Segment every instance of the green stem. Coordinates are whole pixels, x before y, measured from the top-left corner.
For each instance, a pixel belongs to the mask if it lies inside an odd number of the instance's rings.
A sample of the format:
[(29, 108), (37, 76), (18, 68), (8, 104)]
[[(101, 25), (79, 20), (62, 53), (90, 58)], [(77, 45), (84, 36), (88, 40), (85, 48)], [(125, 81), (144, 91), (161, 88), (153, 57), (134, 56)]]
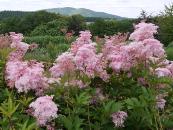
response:
[(89, 126), (89, 130), (91, 130), (91, 127), (90, 116), (89, 103), (88, 105), (88, 120)]

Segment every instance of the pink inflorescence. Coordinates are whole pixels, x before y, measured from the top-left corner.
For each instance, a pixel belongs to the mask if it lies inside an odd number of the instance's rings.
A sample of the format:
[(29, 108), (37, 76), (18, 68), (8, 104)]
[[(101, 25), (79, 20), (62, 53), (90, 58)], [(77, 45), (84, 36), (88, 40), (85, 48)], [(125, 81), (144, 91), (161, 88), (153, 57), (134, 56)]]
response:
[(57, 57), (56, 62), (52, 68), (50, 68), (50, 71), (53, 77), (57, 78), (61, 77), (65, 75), (65, 73), (69, 73), (69, 74), (73, 72), (74, 71), (75, 71), (74, 57), (72, 53), (68, 52), (63, 53), (62, 55), (58, 56), (58, 59)]
[(14, 51), (11, 52), (8, 58), (8, 61), (13, 61), (22, 60), (23, 57), (29, 48), (29, 45), (26, 43), (22, 42), (23, 36), (23, 35), (19, 33), (20, 34), (17, 34), (13, 32), (10, 33), (10, 34), (12, 42), (11, 47), (12, 48), (14, 48)]
[(77, 69), (79, 70), (88, 76), (88, 77), (93, 78), (97, 72), (100, 76), (104, 77), (105, 76), (101, 76), (103, 75), (101, 74), (106, 75), (106, 73), (104, 69), (104, 66), (102, 66), (101, 55), (96, 54), (96, 50), (95, 50), (94, 46), (93, 46), (90, 44), (84, 44), (83, 46), (79, 48), (77, 52), (75, 57), (74, 58)]
[(162, 97), (165, 97), (163, 95), (160, 95), (156, 96), (156, 107), (159, 109), (163, 110), (165, 106), (166, 100)]
[(11, 48), (14, 48), (14, 51), (11, 52), (8, 58), (8, 62), (6, 63), (5, 78), (7, 82), (7, 85), (11, 88), (15, 87), (18, 91), (19, 92), (23, 92), (27, 93), (30, 89), (31, 90), (35, 91), (37, 95), (40, 95), (44, 92), (42, 91), (48, 87), (47, 79), (44, 75), (44, 68), (43, 64), (35, 61), (23, 61), (23, 58), (25, 54), (29, 48), (29, 45), (23, 42), (22, 43), (23, 35), (21, 34), (17, 34), (13, 32), (14, 33), (11, 33), (10, 32), (12, 41)]
[(81, 31), (80, 34), (79, 38), (74, 42), (72, 43), (71, 47), (70, 51), (71, 49), (71, 52), (75, 54), (78, 50), (79, 48), (85, 44), (89, 44), (92, 43), (91, 38), (92, 35), (91, 35), (90, 31)]
[(47, 122), (49, 122), (54, 119), (57, 118), (57, 114), (58, 110), (57, 105), (52, 101), (53, 97), (51, 96), (42, 96), (44, 97), (40, 97), (35, 100), (37, 101), (32, 102), (29, 106), (33, 111), (33, 115), (37, 120), (38, 124), (42, 126), (46, 125)]
[(118, 112), (113, 113), (111, 117), (112, 117), (112, 120), (115, 125), (115, 127), (124, 127), (124, 122), (128, 116), (126, 112), (122, 111), (118, 111)]
[[(109, 68), (110, 66), (114, 71), (118, 72), (123, 71), (128, 71), (133, 67), (134, 67), (139, 64), (144, 63), (147, 65), (151, 60), (153, 61), (159, 58), (160, 59), (165, 57), (165, 52), (163, 48), (163, 46), (158, 40), (154, 39), (154, 35), (157, 31), (157, 26), (153, 25), (155, 24), (143, 23), (138, 23), (140, 24), (136, 25), (136, 30), (130, 35), (130, 39), (135, 41), (133, 41), (128, 44), (126, 43), (122, 40), (117, 40), (120, 41), (119, 43), (115, 42), (116, 38), (118, 38), (114, 36), (110, 38), (106, 39), (106, 44), (104, 45), (103, 52), (104, 57), (108, 60), (109, 64)], [(145, 35), (139, 32), (143, 32), (147, 34)], [(123, 39), (124, 39), (122, 36), (120, 37)], [(126, 37), (126, 36), (127, 35), (123, 36)], [(137, 38), (137, 39), (134, 38), (138, 37)]]
[(157, 33), (158, 26), (154, 25), (155, 24), (142, 22), (136, 25), (135, 26), (135, 30), (130, 36), (130, 40), (141, 41), (146, 40), (144, 39), (154, 38), (154, 37), (153, 35)]
[[(95, 43), (92, 43), (91, 39), (91, 35), (89, 31), (82, 31), (79, 38), (74, 42), (72, 44), (71, 49), (67, 52), (66, 52), (59, 56), (58, 57), (56, 60), (56, 62), (52, 68), (50, 68), (51, 75), (55, 78), (57, 78), (61, 77), (65, 75), (68, 75), (73, 72), (79, 73), (80, 76), (87, 76), (90, 78), (95, 78), (93, 77), (98, 76), (101, 78), (106, 81), (108, 78), (109, 77), (106, 71), (106, 64), (103, 59), (103, 54), (101, 53), (97, 54)], [(74, 75), (72, 79), (72, 81), (79, 81), (81, 82), (76, 82), (80, 88), (84, 88), (81, 86), (86, 86), (81, 84), (83, 84), (83, 82), (77, 79), (74, 79), (75, 75)]]

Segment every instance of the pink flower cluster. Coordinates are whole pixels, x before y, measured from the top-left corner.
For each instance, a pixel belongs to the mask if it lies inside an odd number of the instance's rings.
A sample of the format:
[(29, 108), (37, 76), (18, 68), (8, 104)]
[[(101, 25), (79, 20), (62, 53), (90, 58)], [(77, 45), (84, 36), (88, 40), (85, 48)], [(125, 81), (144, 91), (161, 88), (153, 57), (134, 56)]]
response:
[(44, 97), (40, 97), (35, 100), (37, 101), (32, 102), (29, 106), (33, 111), (33, 115), (37, 120), (38, 124), (42, 126), (46, 125), (46, 123), (51, 121), (53, 119), (57, 118), (57, 114), (58, 110), (57, 105), (52, 101), (53, 97), (51, 96), (42, 96)]
[(132, 40), (138, 41), (142, 41), (146, 39), (154, 38), (154, 37), (153, 35), (157, 33), (158, 26), (153, 25), (155, 24), (142, 22), (136, 25), (135, 26), (135, 31), (131, 34), (129, 39)]
[(59, 56), (58, 57), (56, 60), (56, 63), (54, 65), (50, 70), (50, 71), (52, 75), (52, 76), (56, 78), (61, 77), (68, 73), (69, 74), (73, 72), (74, 70), (75, 72), (75, 67), (74, 58), (73, 54), (69, 52), (66, 52), (61, 55)]
[(86, 85), (88, 84), (84, 84), (82, 80), (72, 80), (68, 83), (67, 84), (67, 85), (74, 86), (74, 87), (77, 86), (82, 89), (88, 86)]
[[(9, 54), (7, 65), (6, 63), (5, 77), (8, 86), (12, 88), (16, 88), (18, 92), (24, 92), (26, 93), (31, 90), (36, 92), (36, 95), (42, 95), (45, 89), (47, 89), (50, 83), (61, 83), (61, 78), (64, 86), (76, 86), (80, 88), (84, 88), (88, 86), (89, 83), (92, 78), (99, 77), (104, 81), (108, 81), (110, 76), (107, 72), (107, 69), (112, 69), (114, 74), (120, 74), (121, 71), (127, 72), (129, 78), (133, 77), (132, 76), (131, 69), (141, 64), (149, 70), (155, 75), (159, 77), (173, 77), (173, 63), (166, 60), (165, 52), (162, 44), (158, 40), (154, 39), (154, 34), (156, 34), (158, 27), (150, 23), (146, 23), (142, 22), (135, 26), (135, 30), (130, 36), (129, 40), (133, 41), (126, 41), (127, 37), (127, 34), (119, 34), (112, 37), (107, 37), (106, 42), (103, 46), (102, 50), (98, 52), (96, 48), (97, 44), (92, 42), (91, 38), (92, 34), (88, 31), (84, 31), (80, 32), (80, 37), (76, 41), (72, 43), (71, 48), (66, 52), (57, 57), (56, 61), (50, 69), (51, 78), (44, 77), (44, 68), (43, 64), (35, 61), (24, 61), (23, 58), (28, 49), (33, 49), (38, 46), (35, 43), (31, 46), (23, 42), (22, 43), (23, 35), (21, 34), (11, 33), (12, 42), (11, 46), (14, 50)], [(44, 96), (36, 99), (36, 101), (31, 103), (29, 107), (33, 109), (33, 115), (37, 120), (39, 125), (46, 125), (48, 122), (57, 117), (57, 113), (58, 109), (55, 103), (52, 101), (53, 97), (49, 96)], [(127, 113), (123, 111), (119, 111), (112, 114), (112, 120), (116, 127), (123, 127), (125, 119), (128, 117)], [(157, 95), (156, 100), (156, 107), (160, 109), (164, 109), (166, 101), (163, 97)], [(137, 82), (144, 86), (148, 84), (147, 80), (143, 77), (137, 77)], [(106, 99), (102, 93), (101, 89), (98, 88), (96, 92), (96, 97), (102, 100)], [(151, 66), (152, 63), (157, 64), (157, 69)], [(164, 84), (160, 84), (157, 86), (164, 86)]]
[[(140, 24), (136, 25), (136, 30), (130, 35), (130, 39), (134, 40), (136, 40), (127, 44), (122, 40), (118, 40), (121, 42), (119, 43), (115, 42), (115, 38), (116, 39), (118, 38), (114, 36), (106, 40), (106, 44), (104, 46), (103, 50), (103, 54), (110, 64), (109, 65), (114, 71), (118, 72), (122, 70), (123, 71), (128, 71), (133, 67), (134, 67), (139, 64), (143, 63), (147, 64), (154, 60), (159, 58), (160, 59), (165, 57), (165, 52), (163, 48), (163, 46), (158, 40), (154, 39), (154, 38), (153, 34), (157, 32), (157, 26), (153, 25), (154, 24), (142, 23), (138, 23)], [(132, 38), (133, 37), (140, 37), (140, 39), (141, 40)], [(146, 33), (146, 35), (142, 34), (145, 33)], [(126, 36), (127, 35), (123, 36), (126, 37)], [(139, 33), (142, 32), (144, 33)]]
[(82, 31), (79, 38), (74, 42), (72, 44), (70, 51), (65, 53), (58, 57), (55, 64), (50, 70), (53, 77), (59, 77), (64, 76), (64, 74), (68, 72), (79, 71), (83, 74), (88, 76), (89, 78), (93, 78), (96, 76), (98, 76), (104, 80), (108, 80), (109, 76), (106, 71), (108, 67), (112, 68), (115, 72), (126, 71), (130, 71), (130, 69), (139, 65), (140, 64), (145, 64), (146, 68), (148, 65), (149, 67), (151, 62), (155, 62), (159, 59), (165, 59), (165, 52), (162, 44), (158, 40), (154, 39), (154, 34), (157, 33), (157, 29), (158, 27), (150, 23), (146, 23), (142, 22), (135, 26), (135, 31), (131, 34), (129, 39), (134, 41), (127, 43), (126, 40), (128, 34), (119, 34), (109, 38), (109, 37), (106, 38), (106, 42), (102, 49), (101, 53), (96, 52), (96, 44), (91, 42), (91, 35), (89, 31)]
[(159, 67), (155, 69), (155, 73), (159, 78), (162, 77), (169, 77), (173, 78), (173, 62), (170, 62), (167, 61), (163, 62), (163, 63), (162, 67)]
[(44, 89), (46, 89), (48, 86), (47, 79), (48, 78), (44, 77), (44, 71), (43, 67), (44, 67), (42, 63), (39, 63), (35, 61), (23, 61), (23, 57), (29, 48), (29, 45), (25, 43), (21, 42), (23, 37), (23, 35), (21, 34), (11, 33), (11, 37), (12, 41), (11, 48), (14, 48), (14, 51), (11, 52), (8, 59), (8, 62), (6, 63), (5, 78), (7, 82), (7, 85), (12, 88), (15, 87), (18, 91), (19, 92), (23, 92), (27, 93), (30, 90), (34, 90), (38, 96), (39, 95), (42, 94)]
[(8, 61), (9, 59), (9, 61), (22, 60), (23, 57), (29, 48), (29, 45), (23, 42), (22, 43), (23, 37), (23, 35), (19, 33), (20, 34), (17, 34), (13, 32), (10, 33), (10, 34), (12, 42), (11, 47), (12, 48), (16, 49), (14, 51), (10, 53)]
[(166, 100), (164, 99), (164, 95), (159, 95), (157, 96), (156, 97), (156, 107), (159, 109), (163, 110), (165, 106)]
[[(106, 63), (104, 63), (103, 57), (101, 53), (99, 54), (97, 54), (96, 50), (95, 45), (91, 40), (91, 35), (89, 31), (82, 31), (79, 38), (73, 43), (69, 52), (66, 52), (59, 56), (56, 60), (56, 62), (52, 68), (50, 68), (51, 75), (55, 78), (57, 78), (61, 77), (65, 75), (69, 76), (69, 74), (73, 72), (78, 72), (81, 73), (78, 75), (85, 75), (89, 77), (89, 78), (93, 78), (96, 76), (100, 76), (103, 80), (107, 80), (108, 79), (108, 75), (106, 71)], [(74, 79), (75, 75), (74, 73), (73, 74), (72, 78), (73, 80), (71, 81), (80, 81), (76, 83), (81, 85), (78, 87), (84, 88), (82, 87), (83, 82), (81, 81), (77, 79)]]
[(88, 77), (93, 78), (94, 78), (96, 73), (104, 80), (107, 80), (108, 76), (105, 70), (106, 68), (106, 66), (104, 66), (104, 61), (102, 61), (102, 54), (96, 54), (96, 52), (95, 47), (91, 44), (85, 44), (79, 48), (77, 52), (75, 57), (74, 58), (77, 69), (79, 70), (88, 76)]
[(85, 44), (89, 44), (93, 41), (91, 41), (91, 36), (92, 36), (90, 32), (91, 31), (81, 31), (80, 34), (79, 38), (74, 42), (72, 43), (71, 47), (70, 51), (71, 49), (71, 52), (75, 54), (78, 50), (79, 48)]
[(113, 113), (111, 117), (112, 117), (112, 120), (116, 128), (117, 127), (124, 127), (124, 122), (128, 116), (126, 112), (122, 111), (118, 111), (118, 112)]

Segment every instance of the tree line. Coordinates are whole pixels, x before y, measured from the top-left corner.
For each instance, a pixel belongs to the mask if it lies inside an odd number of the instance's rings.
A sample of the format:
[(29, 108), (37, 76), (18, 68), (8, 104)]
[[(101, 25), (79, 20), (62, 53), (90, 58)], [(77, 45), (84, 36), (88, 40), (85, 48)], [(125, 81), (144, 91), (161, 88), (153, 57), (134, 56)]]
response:
[(159, 26), (159, 32), (156, 36), (161, 42), (165, 44), (165, 46), (166, 46), (173, 41), (173, 3), (172, 5), (166, 6), (165, 5), (165, 10), (156, 16), (153, 16), (149, 15), (144, 11), (142, 11), (140, 16), (136, 19), (128, 19), (118, 20), (114, 19), (92, 18), (86, 18), (80, 15), (65, 16), (58, 14), (50, 13), (45, 11), (29, 12), (22, 12), (18, 11), (14, 12), (12, 11), (0, 12), (0, 34), (11, 32), (11, 31), (18, 32), (22, 33), (27, 36), (43, 36), (48, 35), (52, 36), (63, 35), (67, 33), (71, 33), (74, 35), (78, 35), (80, 30), (90, 30), (94, 36), (104, 37), (104, 35), (111, 35), (115, 34), (119, 32), (132, 32), (133, 28), (133, 24), (136, 23), (141, 22), (139, 21), (144, 20), (147, 22), (151, 22)]

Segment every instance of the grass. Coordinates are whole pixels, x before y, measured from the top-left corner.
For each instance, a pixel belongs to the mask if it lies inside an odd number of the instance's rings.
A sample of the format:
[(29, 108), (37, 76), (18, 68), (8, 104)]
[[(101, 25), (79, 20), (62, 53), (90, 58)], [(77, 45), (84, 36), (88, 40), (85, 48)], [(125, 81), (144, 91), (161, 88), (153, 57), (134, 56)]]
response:
[(71, 44), (76, 38), (74, 37), (68, 38), (64, 36), (35, 36), (33, 37), (25, 37), (24, 42), (31, 44), (31, 43), (35, 43), (39, 44), (40, 47), (46, 47), (46, 45), (50, 43), (53, 44), (57, 45), (62, 44)]

